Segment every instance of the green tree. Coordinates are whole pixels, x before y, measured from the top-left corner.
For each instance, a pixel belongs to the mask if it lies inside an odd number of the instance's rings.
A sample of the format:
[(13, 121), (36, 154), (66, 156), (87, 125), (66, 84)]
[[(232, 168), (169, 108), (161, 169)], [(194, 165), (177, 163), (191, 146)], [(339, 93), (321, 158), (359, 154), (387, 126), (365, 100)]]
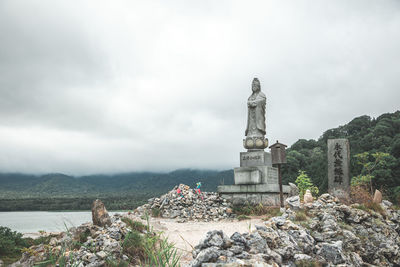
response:
[(295, 182), (299, 189), (300, 198), (302, 199), (307, 189), (309, 189), (313, 195), (314, 196), (318, 195), (319, 191), (318, 187), (314, 186), (311, 180), (308, 176), (305, 171), (300, 170), (299, 173), (299, 174)]
[(353, 186), (362, 185), (368, 185), (372, 194), (373, 192), (373, 182), (372, 182), (376, 175), (374, 175), (374, 170), (376, 174), (377, 168), (384, 168), (387, 164), (387, 159), (391, 156), (387, 153), (381, 152), (370, 153), (368, 152), (364, 152), (358, 154), (354, 156), (356, 159), (358, 164), (362, 166), (361, 174), (352, 178), (351, 183)]

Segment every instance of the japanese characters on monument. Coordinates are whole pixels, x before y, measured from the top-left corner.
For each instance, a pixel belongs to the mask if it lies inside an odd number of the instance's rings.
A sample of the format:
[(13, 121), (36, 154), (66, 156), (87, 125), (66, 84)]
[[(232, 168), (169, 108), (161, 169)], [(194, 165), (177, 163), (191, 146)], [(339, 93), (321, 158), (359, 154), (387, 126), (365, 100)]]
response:
[(344, 198), (348, 197), (349, 190), (350, 186), (350, 175), (349, 171), (350, 161), (350, 152), (349, 143), (348, 139), (328, 139), (328, 189), (329, 193), (336, 196), (340, 198)]

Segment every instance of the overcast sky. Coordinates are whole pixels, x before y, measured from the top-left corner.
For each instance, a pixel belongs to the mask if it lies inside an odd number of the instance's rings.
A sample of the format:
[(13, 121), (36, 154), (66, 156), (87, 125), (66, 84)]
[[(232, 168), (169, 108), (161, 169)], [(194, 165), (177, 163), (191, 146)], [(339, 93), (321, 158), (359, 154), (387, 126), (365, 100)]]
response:
[(1, 0), (0, 5), (0, 171), (37, 173), (60, 172), (74, 175), (136, 171), (166, 171), (182, 168), (227, 169), (239, 166), (239, 151), (246, 151), (242, 146), (247, 116), (247, 99), (251, 92), (251, 82), (254, 76), (260, 79), (262, 91), (267, 95), (267, 137), (271, 143), (277, 141), (290, 145), (301, 138), (316, 139), (326, 130), (347, 123), (356, 116), (369, 115), (373, 117), (400, 109), (400, 1), (264, 1), (131, 1), (61, 1), (47, 0), (27, 1)]

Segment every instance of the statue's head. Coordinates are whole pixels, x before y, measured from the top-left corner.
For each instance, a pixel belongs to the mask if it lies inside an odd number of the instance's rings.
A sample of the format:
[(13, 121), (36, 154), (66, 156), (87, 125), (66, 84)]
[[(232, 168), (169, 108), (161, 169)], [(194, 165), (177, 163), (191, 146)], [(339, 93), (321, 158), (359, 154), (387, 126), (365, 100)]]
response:
[(254, 78), (252, 84), (252, 90), (253, 92), (257, 92), (261, 90), (260, 86), (260, 82), (259, 82), (258, 78)]

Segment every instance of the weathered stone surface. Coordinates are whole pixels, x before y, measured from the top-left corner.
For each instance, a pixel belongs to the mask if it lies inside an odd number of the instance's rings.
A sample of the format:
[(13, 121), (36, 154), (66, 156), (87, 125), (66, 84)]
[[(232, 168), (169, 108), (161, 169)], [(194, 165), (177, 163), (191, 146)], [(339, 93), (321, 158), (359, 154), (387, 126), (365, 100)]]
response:
[(299, 195), (299, 191), (298, 187), (294, 184), (293, 183), (289, 183), (290, 190), (289, 195), (289, 197)]
[(328, 147), (328, 190), (332, 195), (340, 198), (347, 199), (349, 195), (350, 181), (350, 150), (349, 143), (348, 139), (328, 139), (327, 145)]
[[(141, 215), (146, 213), (153, 214), (157, 211), (159, 217), (175, 219), (179, 222), (194, 221), (217, 221), (222, 219), (235, 218), (236, 215), (232, 212), (231, 204), (224, 198), (213, 192), (201, 192), (200, 196), (195, 190), (184, 184), (181, 184), (166, 194), (158, 198), (149, 199), (147, 204), (137, 208), (135, 212)], [(178, 188), (180, 189), (181, 193), (177, 193)]]
[(239, 185), (244, 184), (244, 185), (249, 184), (260, 184), (262, 180), (262, 175), (260, 171), (257, 168), (253, 167), (242, 167), (240, 168), (235, 168), (234, 171), (234, 179), (235, 185)]
[(286, 203), (288, 204), (290, 208), (296, 210), (300, 208), (300, 198), (297, 194), (296, 196), (293, 196), (286, 199)]
[[(278, 206), (280, 203), (279, 193), (271, 193), (268, 192), (264, 193), (220, 193), (221, 197), (225, 199), (234, 205), (246, 205), (248, 204), (253, 205), (257, 205), (261, 203), (262, 205), (267, 206)], [(285, 193), (284, 196), (285, 198)]]
[[(66, 260), (65, 266), (94, 267), (107, 266), (105, 261), (109, 256), (118, 261), (121, 260), (129, 260), (126, 255), (122, 255), (122, 248), (120, 242), (114, 239), (113, 236), (120, 236), (121, 241), (125, 237), (130, 230), (128, 230), (125, 223), (121, 221), (121, 216), (116, 214), (110, 218), (110, 225), (105, 225), (104, 227), (100, 227), (91, 223), (86, 223), (76, 227), (70, 228), (68, 233), (61, 233), (57, 235), (53, 235), (51, 244), (45, 245), (43, 244), (30, 247), (31, 253), (25, 251), (19, 261), (11, 265), (13, 267), (31, 267), (37, 265), (38, 262), (44, 261), (49, 258), (47, 251), (52, 251), (52, 253), (63, 252)], [(82, 236), (87, 236), (87, 240), (82, 240)]]
[(382, 194), (379, 190), (375, 190), (374, 196), (373, 198), (373, 202), (378, 204), (382, 203)]
[(244, 148), (251, 150), (262, 150), (268, 146), (268, 142), (265, 138), (266, 131), (265, 114), (266, 102), (266, 98), (265, 94), (261, 92), (261, 88), (259, 80), (256, 78), (254, 78), (252, 84), (252, 90), (253, 92), (248, 99), (247, 104), (248, 108), (248, 112), (247, 125), (245, 133), (246, 138), (244, 141)]
[(258, 166), (267, 166), (272, 167), (271, 158), (271, 154), (262, 150), (258, 151), (240, 152), (240, 167), (246, 167), (251, 166), (249, 167)]
[(308, 219), (300, 225), (292, 222), (290, 218), (295, 218), (295, 212), (287, 208), (282, 216), (274, 217), (265, 222), (265, 225), (257, 225), (254, 232), (241, 234), (236, 232), (230, 238), (234, 244), (230, 247), (224, 248), (215, 243), (209, 244), (209, 240), (215, 239), (215, 234), (222, 236), (220, 232), (210, 232), (203, 243), (204, 247), (197, 246), (193, 255), (197, 264), (201, 264), (196, 256), (200, 254), (202, 250), (212, 248), (217, 255), (216, 260), (210, 265), (202, 266), (227, 266), (231, 263), (241, 261), (242, 266), (254, 266), (255, 261), (274, 266), (294, 266), (307, 263), (325, 266), (400, 266), (400, 211), (391, 209), (392, 204), (383, 201), (381, 205), (387, 212), (386, 219), (381, 215), (375, 212), (366, 212), (357, 208), (357, 205), (349, 206), (340, 203), (339, 199), (328, 194), (323, 194), (307, 208)]
[(350, 151), (349, 140), (345, 139), (328, 139), (328, 190), (332, 195), (340, 198), (347, 199), (349, 195), (350, 183)]
[(101, 200), (97, 199), (92, 203), (92, 221), (94, 225), (97, 225), (102, 227), (107, 226), (109, 226), (111, 223), (110, 217), (104, 205)]
[(342, 252), (342, 241), (338, 241), (334, 243), (322, 243), (318, 252), (316, 253), (326, 259), (327, 261), (337, 265), (345, 262), (345, 258)]

